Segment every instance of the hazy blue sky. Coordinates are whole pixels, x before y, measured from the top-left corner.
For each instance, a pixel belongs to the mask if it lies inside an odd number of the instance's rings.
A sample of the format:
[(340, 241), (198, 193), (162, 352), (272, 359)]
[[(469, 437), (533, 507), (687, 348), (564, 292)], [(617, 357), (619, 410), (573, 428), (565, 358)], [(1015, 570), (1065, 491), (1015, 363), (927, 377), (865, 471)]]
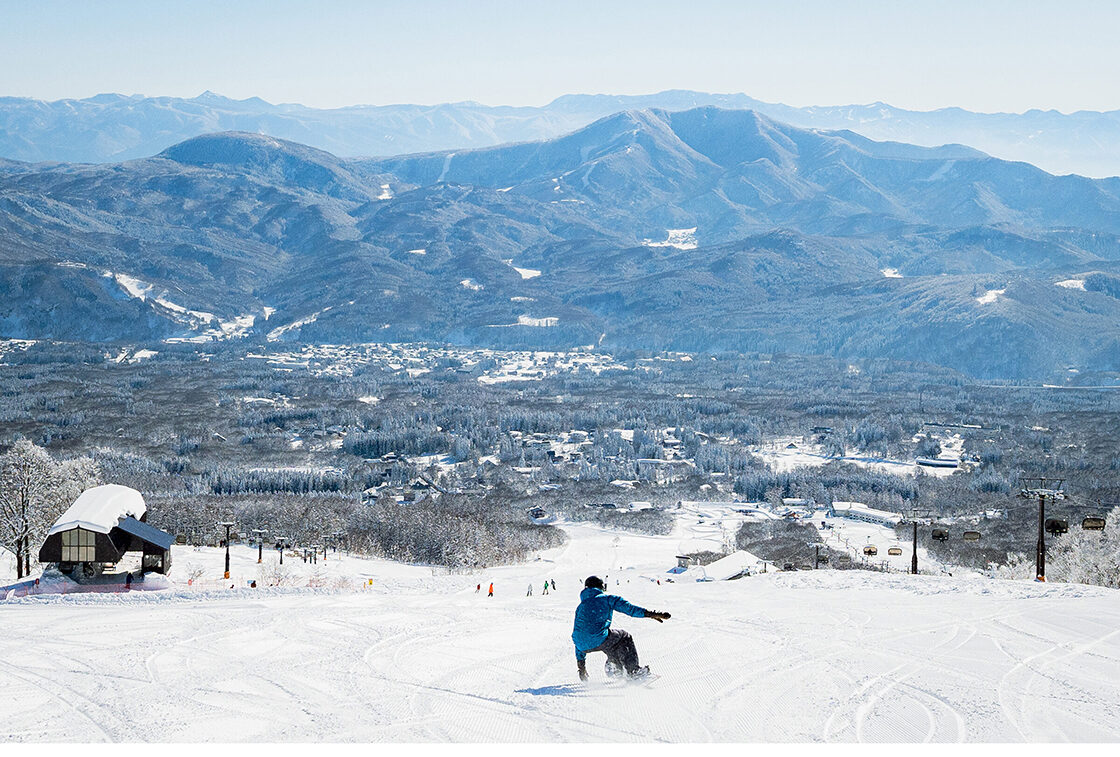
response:
[(441, 1), (381, 2), (199, 1), (114, 1), (0, 0), (0, 94), (55, 99), (109, 92), (194, 96), (208, 89), (236, 98), (258, 96), (273, 102), (299, 102), (314, 106), (474, 100), (490, 104), (542, 104), (561, 94), (579, 92), (634, 94), (673, 88), (746, 93), (765, 100), (797, 105), (884, 102), (920, 110), (952, 105), (978, 110), (1023, 110), (1034, 107), (1064, 110), (1120, 108), (1120, 2), (983, 1), (757, 2), (616, 2)]

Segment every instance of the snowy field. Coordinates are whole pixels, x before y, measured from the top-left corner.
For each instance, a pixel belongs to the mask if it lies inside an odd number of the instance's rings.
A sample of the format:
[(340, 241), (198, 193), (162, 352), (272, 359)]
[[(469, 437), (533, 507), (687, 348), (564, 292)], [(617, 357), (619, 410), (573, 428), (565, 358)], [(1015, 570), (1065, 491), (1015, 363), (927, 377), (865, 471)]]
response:
[[(570, 541), (527, 564), (462, 575), (353, 557), (310, 565), (285, 556), (294, 573), (341, 578), (348, 588), (242, 589), (257, 572), (255, 550), (235, 548), (231, 591), (220, 579), (221, 550), (178, 548), (174, 557), (178, 588), (165, 591), (21, 598), (0, 603), (0, 739), (39, 741), (668, 741), (1120, 741), (1120, 593), (1098, 587), (834, 571), (767, 573), (724, 583), (665, 581), (679, 549), (722, 540), (725, 524), (700, 519), (692, 508), (670, 537), (648, 537), (564, 523)], [(648, 686), (607, 685), (600, 655), (589, 656), (590, 685), (579, 684), (569, 634), (582, 578), (593, 571), (635, 603), (674, 614), (666, 624), (620, 616), (614, 624), (634, 632), (642, 659), (662, 677)], [(190, 589), (182, 586), (191, 567), (209, 574)], [(558, 590), (542, 597), (544, 580), (555, 579)]]
[[(835, 458), (827, 456), (822, 445), (801, 436), (791, 437), (782, 437), (750, 447), (750, 451), (761, 459), (775, 472), (785, 472), (837, 463), (844, 463), (886, 474), (901, 476), (915, 476), (920, 472), (925, 476), (947, 477), (956, 472), (957, 467), (935, 467), (919, 465), (915, 460), (904, 461), (864, 455), (851, 455)], [(958, 433), (939, 438), (943, 458), (959, 459), (964, 441)]]

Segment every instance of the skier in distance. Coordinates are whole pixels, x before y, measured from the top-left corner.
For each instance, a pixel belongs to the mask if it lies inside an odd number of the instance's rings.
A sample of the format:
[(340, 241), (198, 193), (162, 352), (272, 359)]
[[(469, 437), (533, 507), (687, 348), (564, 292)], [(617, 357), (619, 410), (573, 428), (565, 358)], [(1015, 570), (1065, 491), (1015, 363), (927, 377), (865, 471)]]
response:
[(617, 611), (633, 617), (654, 619), (660, 623), (671, 617), (670, 613), (647, 610), (630, 603), (620, 596), (605, 593), (605, 583), (596, 576), (589, 576), (585, 582), (585, 588), (580, 595), (580, 603), (576, 610), (572, 637), (575, 647), (578, 672), (581, 681), (587, 681), (586, 656), (588, 652), (601, 651), (607, 655), (609, 667), (622, 670), (632, 679), (639, 679), (649, 675), (649, 666), (640, 666), (635, 644), (632, 637), (627, 631), (610, 628), (613, 612)]

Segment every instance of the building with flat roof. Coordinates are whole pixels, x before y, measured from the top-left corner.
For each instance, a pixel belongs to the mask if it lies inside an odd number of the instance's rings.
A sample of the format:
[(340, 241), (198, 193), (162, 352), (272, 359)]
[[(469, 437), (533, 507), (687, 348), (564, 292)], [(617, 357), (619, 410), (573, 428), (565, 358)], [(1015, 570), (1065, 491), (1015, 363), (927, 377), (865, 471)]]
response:
[(828, 510), (833, 517), (841, 517), (893, 527), (902, 522), (903, 518), (900, 514), (871, 508), (864, 503), (854, 502), (834, 501)]

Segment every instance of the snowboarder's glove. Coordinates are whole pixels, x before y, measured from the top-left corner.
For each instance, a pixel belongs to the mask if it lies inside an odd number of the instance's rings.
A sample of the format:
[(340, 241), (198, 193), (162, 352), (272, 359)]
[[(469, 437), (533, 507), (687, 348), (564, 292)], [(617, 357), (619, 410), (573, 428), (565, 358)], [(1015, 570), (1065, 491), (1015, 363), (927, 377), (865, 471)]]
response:
[(660, 623), (667, 619), (671, 618), (671, 614), (667, 612), (660, 612), (647, 610), (644, 617), (653, 619)]
[(577, 663), (579, 677), (581, 681), (588, 681), (588, 674), (586, 669), (586, 665), (584, 660), (578, 660)]

